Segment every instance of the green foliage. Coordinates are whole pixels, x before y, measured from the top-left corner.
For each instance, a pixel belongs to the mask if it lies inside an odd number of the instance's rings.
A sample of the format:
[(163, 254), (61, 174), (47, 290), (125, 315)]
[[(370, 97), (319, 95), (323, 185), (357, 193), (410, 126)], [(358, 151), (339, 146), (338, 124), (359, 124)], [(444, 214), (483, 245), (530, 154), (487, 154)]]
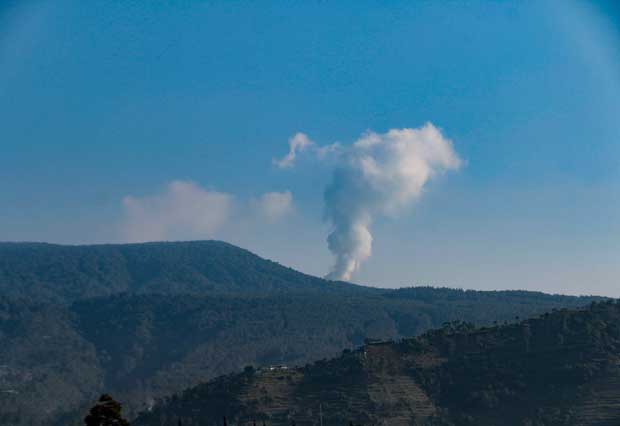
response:
[(27, 426), (76, 424), (95, 396), (108, 391), (124, 402), (128, 417), (163, 397), (212, 378), (240, 370), (249, 365), (256, 367), (278, 364), (301, 365), (360, 346), (366, 338), (397, 339), (418, 334), (449, 321), (459, 332), (457, 320), (480, 325), (538, 314), (551, 309), (584, 305), (593, 299), (524, 292), (474, 292), (424, 287), (399, 290), (383, 290), (326, 281), (291, 270), (223, 242), (200, 242), (70, 247), (45, 244), (0, 244), (0, 414), (0, 425)]
[(104, 394), (99, 399), (95, 406), (91, 408), (89, 414), (85, 417), (84, 422), (86, 426), (129, 426), (129, 422), (122, 417), (122, 409), (121, 404), (114, 400), (111, 396)]
[(332, 283), (310, 276), (261, 258), (246, 250), (218, 241), (198, 241), (192, 242), (132, 244), (122, 245), (70, 246), (27, 243), (0, 243), (0, 294), (10, 297), (67, 303), (86, 298), (106, 296), (123, 292), (134, 293), (186, 294), (202, 295), (217, 294), (267, 295), (296, 292), (329, 294), (366, 291), (372, 293), (378, 290), (341, 283)]
[[(557, 310), (551, 314), (493, 328), (475, 328), (463, 323), (450, 324), (417, 337), (396, 342), (373, 343), (361, 349), (344, 353), (338, 358), (318, 361), (303, 368), (259, 371), (254, 375), (240, 374), (218, 379), (186, 390), (180, 396), (165, 400), (135, 420), (137, 426), (158, 426), (163, 419), (181, 415), (193, 424), (213, 424), (221, 415), (224, 407), (235, 406), (234, 410), (225, 414), (234, 425), (247, 423), (253, 418), (266, 419), (271, 425), (302, 424), (317, 424), (320, 411), (328, 424), (386, 424), (441, 425), (445, 426), (600, 425), (620, 424), (620, 304), (604, 301), (579, 310)], [(559, 334), (563, 335), (561, 342), (554, 338)]]

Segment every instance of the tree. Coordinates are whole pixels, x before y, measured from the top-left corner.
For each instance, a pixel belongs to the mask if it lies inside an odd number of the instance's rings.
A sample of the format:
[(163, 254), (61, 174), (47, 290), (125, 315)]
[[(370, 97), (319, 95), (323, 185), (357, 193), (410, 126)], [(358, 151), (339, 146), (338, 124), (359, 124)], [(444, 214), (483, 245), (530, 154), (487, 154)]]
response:
[(99, 399), (97, 403), (91, 408), (89, 413), (84, 420), (86, 426), (129, 426), (129, 422), (123, 418), (121, 413), (122, 409), (121, 404), (114, 400), (110, 395), (104, 394)]

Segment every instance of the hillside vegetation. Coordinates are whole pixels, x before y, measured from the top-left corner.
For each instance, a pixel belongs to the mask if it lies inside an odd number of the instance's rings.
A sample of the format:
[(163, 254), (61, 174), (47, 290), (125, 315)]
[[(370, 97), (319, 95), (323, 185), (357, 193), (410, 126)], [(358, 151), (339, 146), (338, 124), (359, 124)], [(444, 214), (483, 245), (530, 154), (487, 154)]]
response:
[(263, 259), (248, 251), (220, 241), (195, 241), (190, 242), (79, 246), (66, 246), (38, 243), (0, 243), (0, 292), (7, 296), (66, 303), (85, 298), (105, 296), (122, 292), (176, 294), (209, 294), (216, 293), (265, 295), (295, 292), (345, 293), (349, 291), (360, 292), (372, 292), (376, 289), (339, 282), (328, 282), (319, 278), (304, 274), (271, 261)]
[(271, 425), (363, 424), (471, 426), (514, 425), (545, 425), (613, 426), (620, 424), (620, 304), (611, 301), (594, 304), (584, 310), (561, 310), (517, 323), (493, 327), (477, 328), (468, 323), (455, 322), (412, 339), (367, 345), (356, 351), (346, 351), (340, 357), (299, 368), (247, 369), (241, 374), (225, 376), (189, 389), (178, 395), (161, 402), (150, 411), (139, 416), (133, 425), (148, 426), (171, 424), (180, 419), (187, 425), (216, 424), (224, 415), (232, 424), (249, 424), (255, 420)]
[(130, 417), (152, 404), (154, 400), (249, 365), (257, 367), (277, 364), (300, 365), (339, 354), (344, 348), (357, 348), (368, 337), (397, 339), (418, 335), (447, 321), (464, 320), (480, 325), (515, 320), (557, 308), (582, 306), (596, 299), (558, 296), (529, 292), (483, 292), (421, 287), (398, 290), (383, 290), (324, 280), (292, 270), (225, 243), (210, 241), (203, 242), (92, 246), (60, 246), (44, 244), (0, 244), (0, 425), (75, 425), (100, 393), (109, 392), (122, 401)]

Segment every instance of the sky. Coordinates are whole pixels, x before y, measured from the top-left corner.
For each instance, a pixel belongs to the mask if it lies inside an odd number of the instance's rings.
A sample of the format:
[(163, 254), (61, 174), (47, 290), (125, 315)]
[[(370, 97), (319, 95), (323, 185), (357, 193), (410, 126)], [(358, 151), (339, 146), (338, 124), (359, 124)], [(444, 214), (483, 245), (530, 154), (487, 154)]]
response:
[(0, 2), (0, 241), (41, 241), (69, 244), (113, 243), (164, 240), (222, 239), (307, 273), (382, 287), (428, 285), (483, 289), (529, 289), (555, 293), (620, 295), (620, 7), (612, 1), (542, 1), (287, 2), (7, 0)]

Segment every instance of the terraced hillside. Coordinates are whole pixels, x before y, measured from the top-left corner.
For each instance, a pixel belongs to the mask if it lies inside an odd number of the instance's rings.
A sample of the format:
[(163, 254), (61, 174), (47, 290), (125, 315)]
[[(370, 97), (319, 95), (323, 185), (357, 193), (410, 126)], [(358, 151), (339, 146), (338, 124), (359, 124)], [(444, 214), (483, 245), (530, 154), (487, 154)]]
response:
[(232, 424), (249, 424), (255, 420), (271, 425), (332, 425), (349, 423), (373, 425), (556, 425), (611, 426), (620, 424), (620, 303), (602, 302), (580, 310), (560, 310), (521, 322), (494, 327), (476, 328), (463, 322), (455, 322), (416, 338), (392, 342), (372, 343), (334, 359), (320, 361), (302, 368), (277, 367), (255, 370), (248, 367), (242, 374), (223, 377), (187, 390), (181, 394), (162, 402), (133, 422), (138, 426), (164, 425), (180, 419), (187, 425), (216, 424), (225, 415)]

